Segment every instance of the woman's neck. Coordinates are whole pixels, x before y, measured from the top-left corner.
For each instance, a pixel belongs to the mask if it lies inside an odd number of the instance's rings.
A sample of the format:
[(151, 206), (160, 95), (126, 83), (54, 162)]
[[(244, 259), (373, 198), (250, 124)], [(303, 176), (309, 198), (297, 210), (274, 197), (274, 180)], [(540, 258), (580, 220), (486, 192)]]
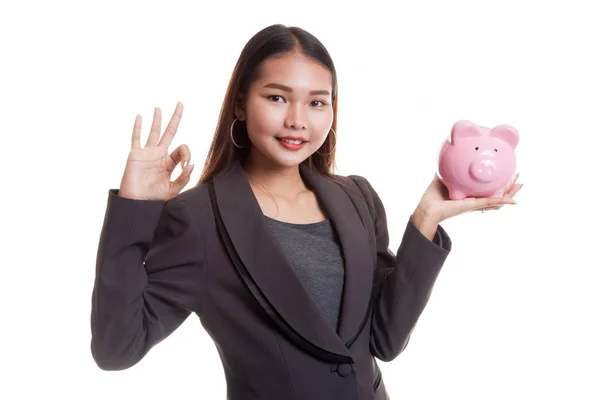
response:
[(260, 185), (264, 186), (272, 195), (284, 198), (293, 199), (300, 194), (308, 190), (300, 174), (299, 166), (285, 167), (270, 165), (265, 165), (265, 163), (253, 162), (249, 159), (244, 163), (243, 168), (251, 186)]

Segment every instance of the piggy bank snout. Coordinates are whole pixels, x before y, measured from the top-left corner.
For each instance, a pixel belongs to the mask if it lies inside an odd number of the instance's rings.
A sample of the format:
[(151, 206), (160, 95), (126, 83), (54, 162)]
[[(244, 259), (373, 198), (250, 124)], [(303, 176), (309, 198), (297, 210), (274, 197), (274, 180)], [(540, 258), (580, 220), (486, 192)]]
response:
[(473, 160), (469, 167), (469, 172), (472, 178), (477, 181), (482, 182), (488, 183), (494, 181), (496, 178), (496, 169), (497, 171), (496, 163), (492, 159), (486, 158), (480, 158)]

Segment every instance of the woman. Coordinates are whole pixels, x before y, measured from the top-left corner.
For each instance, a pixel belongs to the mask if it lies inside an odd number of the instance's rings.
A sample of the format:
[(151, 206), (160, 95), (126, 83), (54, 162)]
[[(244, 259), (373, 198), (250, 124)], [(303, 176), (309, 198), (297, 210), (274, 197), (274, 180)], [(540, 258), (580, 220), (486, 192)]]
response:
[[(229, 399), (388, 399), (376, 358), (390, 362), (405, 348), (415, 325), (428, 300), (437, 276), (451, 248), (451, 240), (439, 224), (442, 220), (470, 210), (509, 204), (520, 185), (513, 184), (504, 199), (448, 200), (436, 175), (410, 217), (396, 257), (388, 248), (388, 231), (383, 203), (364, 177), (333, 175), (337, 102), (336, 70), (327, 51), (315, 37), (301, 29), (275, 25), (258, 32), (244, 48), (233, 73), (201, 179), (195, 188), (182, 192), (192, 173), (191, 152), (185, 144), (168, 154), (184, 108), (179, 102), (165, 132), (161, 135), (161, 112), (157, 107), (147, 142), (141, 147), (141, 117), (135, 117), (131, 150), (119, 190), (111, 189), (98, 251), (91, 317), (92, 332), (91, 351), (100, 369), (121, 370), (137, 364), (151, 348), (178, 328), (192, 312), (197, 314), (217, 346), (225, 372)], [(180, 162), (183, 168), (180, 176), (171, 182), (171, 173)]]

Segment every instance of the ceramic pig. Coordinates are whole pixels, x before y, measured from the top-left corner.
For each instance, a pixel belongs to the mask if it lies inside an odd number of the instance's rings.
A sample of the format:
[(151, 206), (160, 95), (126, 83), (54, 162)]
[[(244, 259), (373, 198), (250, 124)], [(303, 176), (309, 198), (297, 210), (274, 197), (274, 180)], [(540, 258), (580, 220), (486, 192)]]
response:
[(445, 142), (439, 154), (439, 161), (438, 172), (443, 184), (447, 187), (450, 199), (455, 200), (467, 197), (501, 197), (512, 183), (516, 172), (516, 162), (515, 149), (519, 141), (519, 134), (513, 126), (507, 125), (499, 125), (491, 129), (477, 125), (470, 121), (462, 120), (455, 123), (451, 131), (450, 140)]

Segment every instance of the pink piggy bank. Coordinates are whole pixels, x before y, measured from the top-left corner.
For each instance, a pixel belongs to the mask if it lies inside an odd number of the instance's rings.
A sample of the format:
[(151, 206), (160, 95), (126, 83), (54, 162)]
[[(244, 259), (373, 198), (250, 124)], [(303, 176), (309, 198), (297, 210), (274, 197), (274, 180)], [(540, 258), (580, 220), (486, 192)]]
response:
[(447, 187), (450, 199), (459, 200), (468, 197), (501, 197), (511, 184), (516, 172), (516, 162), (515, 149), (519, 141), (519, 135), (516, 129), (509, 125), (499, 125), (491, 129), (477, 125), (470, 121), (462, 120), (455, 123), (451, 131), (450, 140), (445, 142), (440, 152), (438, 170), (442, 183)]

